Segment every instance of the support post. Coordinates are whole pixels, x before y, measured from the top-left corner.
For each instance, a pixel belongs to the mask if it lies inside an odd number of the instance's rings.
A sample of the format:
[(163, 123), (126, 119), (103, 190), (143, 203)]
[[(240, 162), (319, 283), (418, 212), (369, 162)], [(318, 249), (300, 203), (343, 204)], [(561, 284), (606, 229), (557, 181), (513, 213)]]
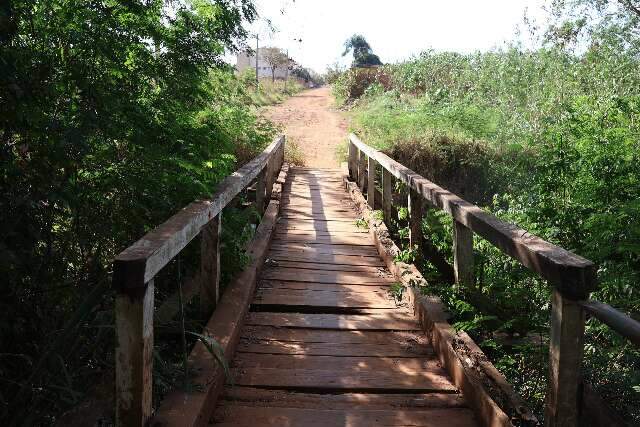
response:
[(393, 186), (391, 173), (384, 167), (382, 169), (382, 203), (383, 215), (384, 219), (389, 226), (391, 224), (392, 210), (392, 188)]
[(268, 159), (266, 169), (266, 196), (265, 194), (266, 203), (269, 203), (269, 200), (271, 200), (271, 195), (275, 178), (275, 159), (273, 156)]
[(365, 170), (367, 165), (366, 154), (361, 150), (359, 150), (358, 173), (358, 185), (361, 192), (365, 191), (364, 190), (366, 176), (365, 174)]
[(456, 285), (464, 288), (470, 291), (474, 286), (475, 281), (474, 270), (473, 239), (473, 231), (454, 219), (453, 224), (453, 244), (454, 266), (454, 273)]
[(349, 176), (352, 181), (356, 181), (357, 175), (356, 167), (357, 163), (357, 149), (354, 144), (350, 141), (348, 141), (348, 160)]
[(421, 195), (411, 188), (408, 194), (409, 227), (409, 243), (411, 248), (416, 250), (415, 251), (416, 264), (420, 264), (423, 258), (422, 251), (422, 229), (423, 207), (424, 203)]
[(368, 166), (367, 189), (367, 200), (369, 205), (372, 210), (375, 210), (375, 192), (376, 188), (375, 185), (376, 171), (377, 161), (372, 157), (368, 157)]
[(152, 379), (153, 343), (154, 285), (153, 279), (143, 287), (118, 291), (115, 301), (116, 343), (115, 355), (116, 369), (116, 425), (123, 426), (145, 426), (151, 416), (152, 406)]
[(552, 296), (550, 346), (549, 371), (549, 379), (545, 407), (545, 427), (577, 427), (579, 420), (579, 396), (581, 376), (581, 365), (584, 348), (584, 331), (585, 315), (583, 310), (578, 303), (563, 296), (558, 290), (554, 289)]
[(208, 319), (215, 308), (220, 297), (220, 291), (219, 287), (221, 274), (220, 255), (220, 241), (222, 222), (221, 220), (222, 214), (218, 214), (202, 229), (201, 234), (200, 295), (200, 310), (203, 319)]
[(264, 213), (265, 206), (266, 186), (265, 180), (266, 176), (266, 166), (258, 175), (256, 179), (256, 192), (255, 201), (256, 205), (255, 206), (258, 213), (261, 217)]

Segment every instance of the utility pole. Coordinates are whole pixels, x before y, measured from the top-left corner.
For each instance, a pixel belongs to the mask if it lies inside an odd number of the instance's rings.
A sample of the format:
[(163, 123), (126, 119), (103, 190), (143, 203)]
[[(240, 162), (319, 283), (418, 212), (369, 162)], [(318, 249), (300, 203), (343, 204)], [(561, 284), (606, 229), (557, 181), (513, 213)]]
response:
[(256, 80), (256, 92), (258, 91), (259, 87), (259, 69), (258, 65), (259, 61), (259, 35), (260, 34), (256, 33), (256, 47), (255, 60)]
[(286, 56), (287, 60), (285, 74), (285, 80), (284, 89), (285, 95), (287, 92), (287, 87), (289, 71), (290, 61), (288, 51), (289, 53), (289, 49), (287, 47), (286, 52)]

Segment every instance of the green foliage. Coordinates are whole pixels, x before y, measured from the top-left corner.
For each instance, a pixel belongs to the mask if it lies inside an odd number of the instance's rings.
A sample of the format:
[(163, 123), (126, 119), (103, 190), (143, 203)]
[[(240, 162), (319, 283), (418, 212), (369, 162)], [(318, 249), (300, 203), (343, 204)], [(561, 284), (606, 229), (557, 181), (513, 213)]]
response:
[[(389, 80), (356, 78), (355, 73), (344, 72), (333, 86), (339, 101), (352, 103), (352, 127), (367, 141), (414, 170), (450, 190), (537, 235), (588, 258), (598, 265), (599, 288), (593, 296), (638, 318), (640, 311), (640, 151), (640, 40), (636, 34), (640, 17), (623, 3), (598, 9), (607, 2), (587, 0), (575, 3), (604, 19), (592, 21), (583, 9), (569, 9), (572, 21), (561, 20), (545, 34), (545, 44), (537, 50), (525, 50), (515, 45), (491, 52), (466, 54), (426, 52), (403, 63), (385, 66), (378, 73)], [(549, 285), (482, 239), (475, 239), (475, 289), (462, 289), (431, 281), (427, 290), (440, 296), (453, 311), (455, 326), (470, 333), (540, 415), (545, 391), (543, 386), (548, 364)], [(634, 388), (638, 385), (639, 353), (609, 329), (592, 319), (586, 327), (585, 375), (604, 398), (636, 423), (640, 420), (640, 399)], [(425, 235), (440, 253), (451, 254), (450, 221), (446, 215), (428, 213), (423, 225)], [(438, 277), (428, 259), (423, 268), (426, 277)], [(396, 236), (404, 241), (407, 232), (398, 226)], [(406, 220), (405, 212), (400, 208), (400, 220)], [(564, 7), (564, 2), (556, 2), (555, 7)]]
[[(0, 208), (3, 213), (0, 225), (0, 273), (5, 279), (0, 306), (0, 339), (12, 343), (12, 352), (23, 357), (1, 358), (3, 376), (1, 417), (20, 416), (27, 407), (32, 424), (50, 424), (68, 404), (56, 398), (62, 385), (71, 402), (78, 396), (70, 390), (85, 390), (113, 364), (108, 351), (113, 348), (112, 333), (94, 333), (112, 326), (110, 294), (100, 296), (79, 325), (73, 325), (75, 334), (57, 353), (66, 361), (68, 374), (60, 381), (59, 368), (48, 364), (47, 375), (27, 381), (32, 366), (26, 361), (35, 359), (60, 337), (61, 328), (91, 290), (109, 280), (111, 261), (118, 252), (192, 200), (210, 195), (219, 181), (268, 143), (274, 129), (252, 113), (245, 87), (221, 61), (226, 48), (233, 51), (246, 35), (242, 23), (256, 18), (251, 0), (129, 1), (30, 0), (5, 2), (0, 8)], [(158, 280), (158, 293), (173, 288)], [(10, 401), (22, 389), (21, 402)]]
[(353, 59), (352, 68), (383, 65), (382, 63), (377, 55), (373, 54), (372, 50), (369, 44), (362, 35), (354, 34), (344, 44), (345, 49), (342, 56), (346, 56), (349, 52), (353, 52)]

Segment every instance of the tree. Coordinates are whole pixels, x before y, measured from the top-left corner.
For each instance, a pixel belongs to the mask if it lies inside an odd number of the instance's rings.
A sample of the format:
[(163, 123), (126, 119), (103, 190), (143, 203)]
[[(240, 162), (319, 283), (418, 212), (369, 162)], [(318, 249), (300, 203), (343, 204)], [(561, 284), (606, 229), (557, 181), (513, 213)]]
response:
[(345, 43), (345, 49), (342, 56), (345, 56), (351, 52), (353, 53), (353, 60), (352, 67), (364, 67), (382, 65), (382, 63), (377, 55), (373, 54), (372, 49), (366, 40), (363, 35), (353, 34)]
[(272, 81), (275, 81), (275, 72), (278, 67), (288, 67), (290, 60), (286, 54), (280, 49), (275, 47), (267, 47), (262, 50), (262, 55), (264, 59), (268, 62), (272, 72)]

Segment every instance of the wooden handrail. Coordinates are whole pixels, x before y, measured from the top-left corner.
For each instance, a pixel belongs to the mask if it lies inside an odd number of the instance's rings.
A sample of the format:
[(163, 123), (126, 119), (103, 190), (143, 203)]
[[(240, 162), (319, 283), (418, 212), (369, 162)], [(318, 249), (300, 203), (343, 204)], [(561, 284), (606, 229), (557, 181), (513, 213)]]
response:
[(579, 301), (582, 308), (594, 317), (607, 325), (619, 334), (630, 341), (636, 346), (640, 347), (640, 322), (633, 319), (624, 313), (607, 304), (593, 300)]
[(264, 170), (268, 162), (284, 146), (284, 136), (280, 136), (258, 156), (222, 181), (215, 192), (209, 200), (197, 201), (192, 203), (177, 213), (164, 223), (153, 230), (118, 255), (114, 262), (113, 284), (116, 289), (143, 287), (195, 237), (199, 234), (203, 227), (222, 211), (227, 204)]
[(384, 154), (370, 147), (351, 134), (349, 138), (352, 144), (368, 157), (376, 160), (383, 168), (420, 195), (431, 205), (447, 212), (459, 223), (470, 229), (490, 242), (501, 250), (544, 278), (552, 282), (562, 293), (575, 299), (585, 298), (596, 286), (595, 266), (592, 262), (544, 240), (512, 224), (506, 222), (483, 210), (477, 206), (442, 188)]
[(552, 283), (550, 347), (549, 379), (545, 409), (545, 425), (556, 427), (572, 427), (578, 425), (580, 411), (578, 407), (581, 400), (581, 367), (583, 352), (585, 312), (588, 312), (637, 345), (640, 341), (640, 323), (611, 307), (600, 302), (587, 300), (590, 292), (597, 288), (595, 264), (588, 260), (531, 234), (517, 226), (504, 221), (442, 188), (384, 154), (365, 144), (353, 133), (349, 137), (348, 156), (349, 174), (363, 193), (366, 186), (370, 208), (374, 208), (376, 169), (378, 163), (382, 168), (382, 208), (384, 220), (390, 220), (393, 204), (391, 175), (409, 187), (408, 193), (410, 244), (416, 251), (417, 258), (421, 253), (421, 223), (424, 213), (420, 198), (424, 199), (428, 204), (449, 213), (453, 220), (454, 262), (455, 279), (458, 286), (474, 287), (473, 266), (473, 233), (480, 235), (499, 249), (542, 277)]
[(284, 161), (285, 136), (279, 136), (262, 153), (221, 182), (210, 199), (192, 203), (119, 254), (114, 261), (113, 287), (116, 291), (115, 312), (117, 343), (115, 354), (116, 366), (116, 424), (122, 426), (145, 426), (150, 418), (152, 409), (152, 372), (154, 316), (154, 277), (197, 236), (201, 234), (201, 265), (197, 278), (200, 291), (201, 312), (207, 317), (215, 307), (219, 298), (221, 213), (226, 206), (256, 178), (256, 208), (259, 213), (264, 213), (264, 204), (270, 199), (271, 190)]

